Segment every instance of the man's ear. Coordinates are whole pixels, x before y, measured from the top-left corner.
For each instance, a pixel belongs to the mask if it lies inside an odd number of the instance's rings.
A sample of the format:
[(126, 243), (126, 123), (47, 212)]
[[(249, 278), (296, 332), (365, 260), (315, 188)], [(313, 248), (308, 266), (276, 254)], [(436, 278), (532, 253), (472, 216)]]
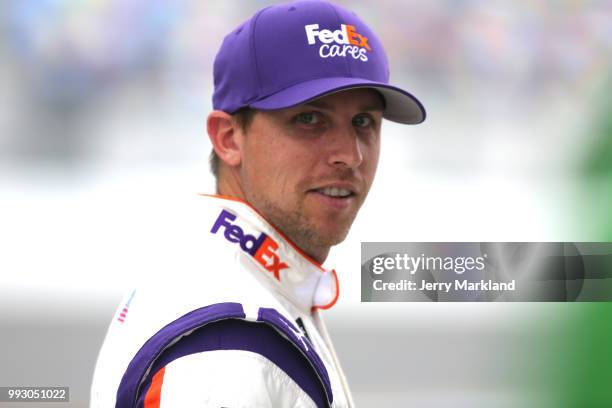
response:
[(232, 167), (240, 165), (242, 156), (240, 139), (241, 131), (231, 115), (222, 111), (215, 110), (208, 115), (207, 122), (207, 131), (215, 152), (223, 162)]

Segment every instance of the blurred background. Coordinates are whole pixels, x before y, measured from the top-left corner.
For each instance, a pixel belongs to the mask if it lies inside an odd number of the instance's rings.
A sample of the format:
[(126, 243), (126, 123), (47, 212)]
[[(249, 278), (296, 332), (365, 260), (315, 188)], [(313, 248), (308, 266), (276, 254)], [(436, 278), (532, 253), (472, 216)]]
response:
[[(411, 91), (427, 106), (428, 120), (419, 126), (383, 125), (383, 144), (377, 180), (346, 242), (333, 250), (325, 265), (337, 269), (343, 290), (338, 304), (325, 315), (358, 406), (433, 407), (612, 407), (612, 307), (608, 304), (516, 303), (482, 304), (360, 303), (360, 242), (365, 241), (612, 241), (612, 2), (599, 0), (519, 1), (448, 0), (375, 2), (338, 0), (361, 16), (379, 35), (389, 54), (392, 83)], [(95, 360), (114, 310), (127, 287), (144, 276), (162, 279), (187, 260), (173, 260), (172, 253), (151, 253), (151, 244), (168, 239), (172, 224), (191, 217), (173, 210), (176, 204), (215, 189), (206, 161), (211, 147), (205, 132), (205, 117), (211, 109), (213, 59), (224, 35), (270, 1), (104, 0), (3, 0), (0, 9), (0, 385), (70, 386), (71, 407), (86, 407)]]

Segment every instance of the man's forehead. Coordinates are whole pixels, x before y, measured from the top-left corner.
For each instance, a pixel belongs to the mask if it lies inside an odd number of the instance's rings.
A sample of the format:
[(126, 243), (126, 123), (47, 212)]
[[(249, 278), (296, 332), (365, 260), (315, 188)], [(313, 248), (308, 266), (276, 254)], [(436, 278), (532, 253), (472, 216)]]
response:
[(384, 111), (385, 103), (383, 96), (377, 91), (371, 88), (359, 88), (340, 91), (317, 98), (298, 106), (316, 107), (320, 109), (333, 110), (339, 106), (351, 105), (362, 111)]

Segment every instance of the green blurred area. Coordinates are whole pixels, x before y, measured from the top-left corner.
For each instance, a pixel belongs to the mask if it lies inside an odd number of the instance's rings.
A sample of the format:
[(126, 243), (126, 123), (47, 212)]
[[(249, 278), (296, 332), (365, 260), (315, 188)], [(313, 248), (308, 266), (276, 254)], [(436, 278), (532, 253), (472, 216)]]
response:
[[(549, 321), (543, 321), (536, 327), (531, 346), (526, 352), (526, 365), (517, 371), (516, 375), (526, 375), (525, 395), (533, 396), (529, 401), (540, 402), (533, 405), (560, 408), (612, 408), (612, 302), (592, 303), (551, 303)], [(574, 192), (574, 213), (569, 223), (574, 226), (573, 235), (582, 241), (603, 242), (612, 242), (612, 76), (601, 88), (592, 106), (597, 108), (593, 112), (591, 124), (580, 137), (590, 145), (584, 160), (578, 164), (576, 188)], [(607, 282), (601, 280), (602, 287)]]
[[(546, 365), (549, 370), (548, 392), (557, 407), (566, 408), (612, 407), (612, 303), (577, 303), (568, 305), (568, 321), (562, 327), (560, 338), (551, 339), (551, 352), (546, 356), (549, 360)], [(547, 375), (545, 371), (541, 374)]]
[(612, 241), (612, 77), (610, 77), (600, 91), (593, 106), (597, 109), (593, 116), (592, 128), (588, 129), (584, 138), (591, 141), (590, 152), (579, 168), (580, 185), (578, 189), (576, 198), (577, 204), (575, 221), (580, 236), (586, 236), (591, 241)]
[(546, 310), (545, 314), (531, 321), (530, 316), (525, 316), (524, 324), (531, 325), (532, 334), (530, 344), (522, 345), (523, 354), (514, 354), (512, 358), (520, 360), (517, 364), (509, 363), (507, 367), (512, 367), (517, 393), (517, 401), (522, 401), (524, 406), (536, 408), (612, 408), (612, 303), (567, 303), (531, 304), (533, 310)]
[[(554, 337), (539, 345), (545, 351), (541, 356), (533, 355), (540, 363), (532, 374), (535, 381), (543, 386), (544, 393), (550, 398), (551, 406), (567, 408), (612, 407), (612, 302), (600, 303), (575, 303), (554, 305), (558, 318)], [(576, 214), (572, 221), (576, 225), (575, 234), (586, 241), (611, 242), (612, 236), (612, 76), (600, 90), (596, 102), (591, 105), (598, 108), (593, 115), (592, 125), (583, 136), (592, 146), (584, 161), (579, 164), (579, 184), (576, 194)]]

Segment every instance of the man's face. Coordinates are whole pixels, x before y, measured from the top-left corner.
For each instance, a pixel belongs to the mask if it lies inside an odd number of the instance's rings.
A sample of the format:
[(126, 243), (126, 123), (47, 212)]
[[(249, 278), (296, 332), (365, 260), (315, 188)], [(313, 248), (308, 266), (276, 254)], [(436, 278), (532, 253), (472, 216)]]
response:
[(300, 248), (319, 261), (324, 260), (330, 248), (344, 239), (372, 184), (378, 163), (383, 102), (381, 96), (373, 89), (352, 89), (329, 95), (296, 107), (274, 111), (257, 111), (246, 133), (242, 138), (242, 161), (239, 172), (241, 185), (246, 200), (258, 210)]

